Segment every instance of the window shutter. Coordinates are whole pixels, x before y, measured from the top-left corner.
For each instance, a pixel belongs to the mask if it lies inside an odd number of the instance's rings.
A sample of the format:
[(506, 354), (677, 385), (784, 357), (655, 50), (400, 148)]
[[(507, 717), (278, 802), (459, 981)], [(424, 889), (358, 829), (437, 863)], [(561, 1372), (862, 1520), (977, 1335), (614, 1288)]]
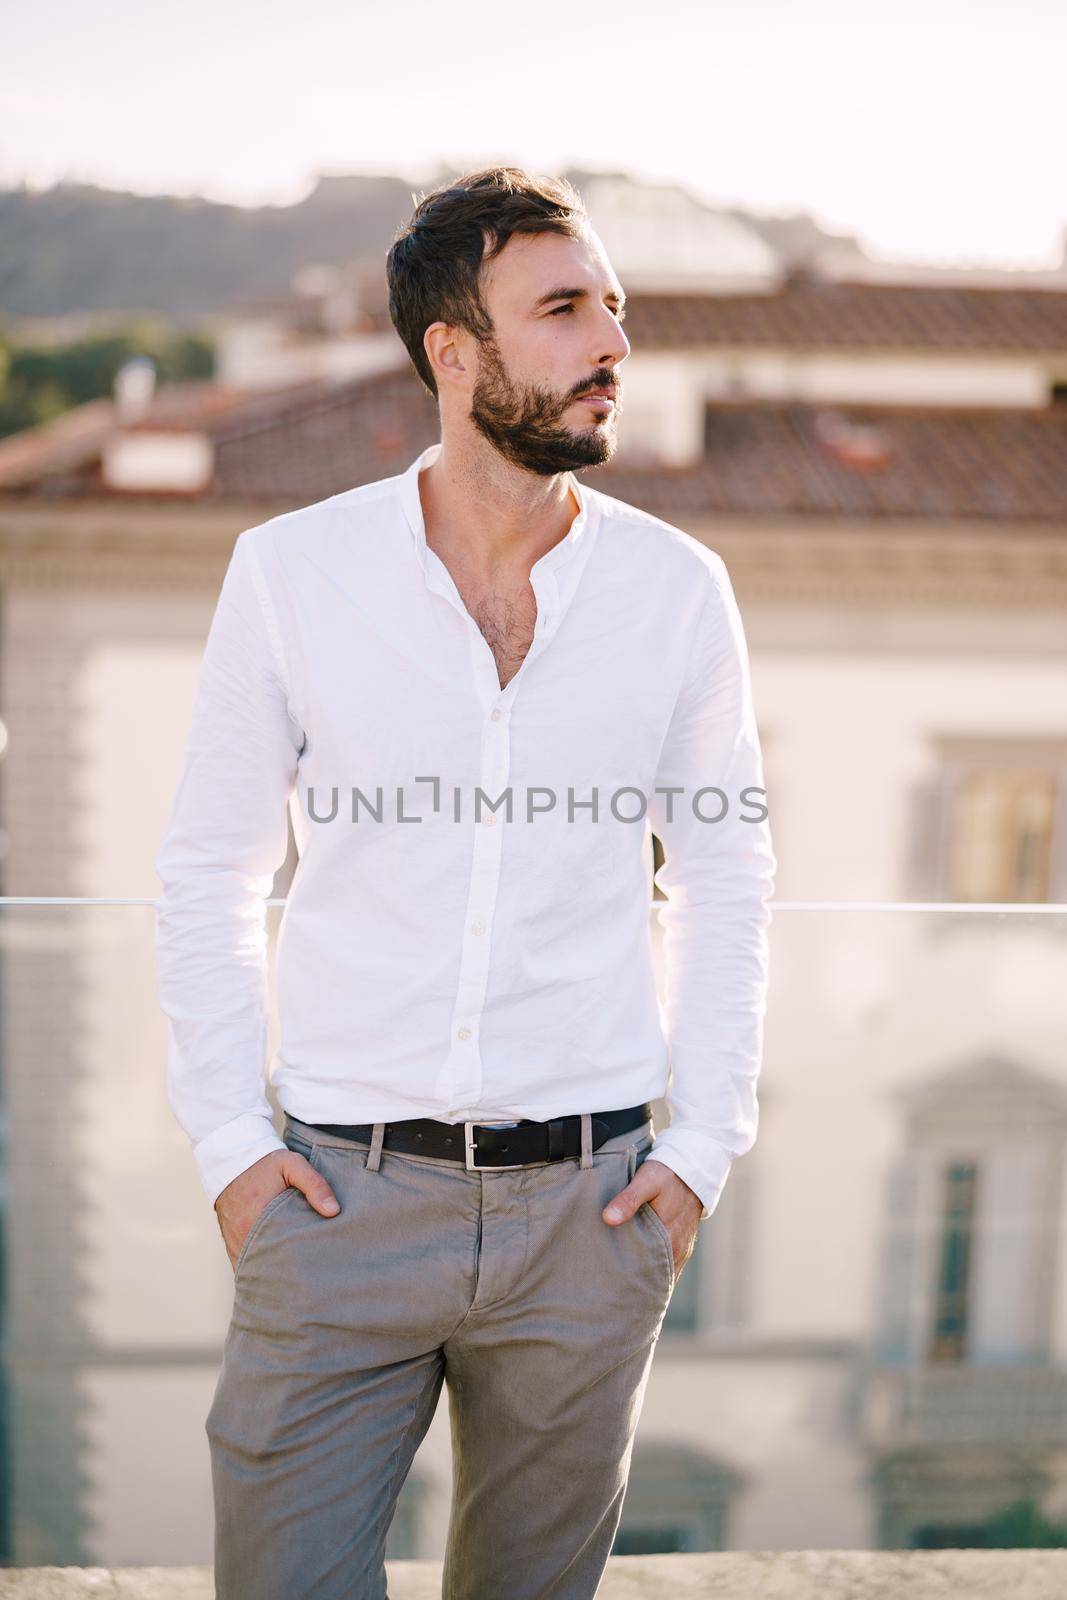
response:
[[(1054, 1258), (1043, 1212), (1045, 1153), (1040, 1146), (1006, 1145), (984, 1154), (979, 1165), (975, 1239), (967, 1360), (981, 1363), (1027, 1362), (1047, 1356), (1048, 1328), (1042, 1313), (1042, 1282), (1051, 1280)], [(1041, 1260), (1047, 1244), (1049, 1258)]]
[(1061, 766), (1057, 774), (1057, 792), (1053, 831), (1049, 886), (1049, 902), (1062, 904), (1067, 903), (1067, 766)]
[(875, 1344), (878, 1360), (887, 1364), (912, 1364), (922, 1359), (930, 1303), (926, 1269), (930, 1244), (929, 1163), (925, 1154), (915, 1149), (899, 1153), (889, 1170), (886, 1187), (885, 1227), (878, 1283), (879, 1300), (876, 1317)]
[(948, 898), (948, 883), (950, 800), (950, 781), (947, 774), (940, 774), (915, 782), (908, 795), (906, 828), (907, 836), (905, 898), (916, 901), (938, 901)]

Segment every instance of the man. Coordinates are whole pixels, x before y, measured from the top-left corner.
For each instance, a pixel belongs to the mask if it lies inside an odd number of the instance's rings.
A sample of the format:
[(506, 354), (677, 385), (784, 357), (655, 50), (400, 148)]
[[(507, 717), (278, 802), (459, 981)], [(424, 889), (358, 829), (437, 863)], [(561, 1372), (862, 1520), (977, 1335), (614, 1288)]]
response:
[[(599, 492), (573, 474), (614, 455), (626, 340), (623, 289), (571, 186), (502, 167), (469, 175), (423, 198), (388, 255), (391, 316), (420, 377), (439, 403), (442, 437), (402, 473), (275, 518), (238, 536), (207, 642), (184, 765), (158, 867), (158, 992), (171, 1026), (167, 1093), (189, 1137), (235, 1273), (233, 1313), (207, 1429), (214, 1475), (218, 1600), (381, 1600), (386, 1532), (409, 1467), (447, 1382), (453, 1445), (453, 1499), (444, 1575), (445, 1600), (583, 1600), (596, 1592), (617, 1528), (651, 1358), (673, 1287), (737, 1157), (754, 1143), (773, 870), (745, 640), (723, 560), (688, 534)], [(291, 802), (299, 860), (278, 939), (280, 1042), (273, 1079), (286, 1128), (277, 1136), (263, 1082), (267, 1016), (264, 902), (287, 849), (285, 810)], [(652, 830), (663, 843), (666, 1000), (657, 1001), (649, 937)], [(654, 1133), (651, 1100), (666, 1094), (671, 1124)]]

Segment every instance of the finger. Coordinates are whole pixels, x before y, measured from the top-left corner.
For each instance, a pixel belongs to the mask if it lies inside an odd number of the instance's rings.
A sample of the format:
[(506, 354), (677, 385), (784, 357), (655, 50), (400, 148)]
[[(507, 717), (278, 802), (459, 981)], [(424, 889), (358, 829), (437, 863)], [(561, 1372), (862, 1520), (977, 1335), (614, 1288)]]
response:
[(306, 1158), (293, 1152), (291, 1156), (291, 1163), (284, 1164), (283, 1175), (289, 1184), (300, 1189), (311, 1204), (324, 1215), (336, 1215), (340, 1209), (339, 1202), (325, 1179), (317, 1173)]
[(612, 1199), (602, 1213), (604, 1219), (610, 1223), (620, 1223), (630, 1219), (647, 1197), (646, 1186), (632, 1182)]

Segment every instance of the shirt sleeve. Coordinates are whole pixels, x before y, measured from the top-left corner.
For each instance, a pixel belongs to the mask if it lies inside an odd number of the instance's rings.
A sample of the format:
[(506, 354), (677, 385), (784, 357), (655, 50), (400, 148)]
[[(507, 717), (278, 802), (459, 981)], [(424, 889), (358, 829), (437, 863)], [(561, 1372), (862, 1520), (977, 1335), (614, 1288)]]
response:
[[(708, 594), (696, 629), (687, 669), (661, 753), (648, 812), (665, 857), (654, 879), (667, 898), (656, 902), (663, 940), (665, 990), (660, 1008), (670, 1053), (669, 1126), (657, 1134), (651, 1154), (681, 1177), (701, 1199), (703, 1220), (716, 1208), (733, 1158), (748, 1151), (756, 1140), (758, 1108), (756, 1086), (761, 1061), (768, 972), (769, 901), (777, 868), (766, 811), (761, 752), (753, 706), (746, 641), (732, 585), (722, 558), (712, 553)], [(661, 794), (672, 786), (684, 792)]]
[(166, 1089), (171, 1107), (191, 1142), (202, 1183), (212, 1204), (229, 1182), (266, 1153), (286, 1147), (275, 1131), (265, 1086), (268, 1026), (266, 900), (287, 851), (287, 807), (305, 734), (289, 710), (284, 658), (250, 528), (238, 537), (222, 585), (199, 672), (191, 722), (167, 828), (154, 864), (163, 891), (156, 901), (156, 992), (168, 1022)]

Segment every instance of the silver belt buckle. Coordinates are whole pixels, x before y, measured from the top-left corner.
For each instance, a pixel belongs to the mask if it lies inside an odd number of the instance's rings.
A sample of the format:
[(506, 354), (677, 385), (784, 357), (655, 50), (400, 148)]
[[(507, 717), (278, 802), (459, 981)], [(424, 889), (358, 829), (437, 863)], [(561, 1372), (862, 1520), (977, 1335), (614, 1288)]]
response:
[(527, 1162), (508, 1163), (494, 1163), (492, 1167), (482, 1167), (477, 1164), (474, 1157), (474, 1152), (477, 1147), (477, 1142), (473, 1136), (473, 1129), (484, 1126), (476, 1122), (463, 1122), (464, 1132), (465, 1165), (467, 1170), (472, 1171), (490, 1170), (495, 1171), (516, 1169), (531, 1164)]

